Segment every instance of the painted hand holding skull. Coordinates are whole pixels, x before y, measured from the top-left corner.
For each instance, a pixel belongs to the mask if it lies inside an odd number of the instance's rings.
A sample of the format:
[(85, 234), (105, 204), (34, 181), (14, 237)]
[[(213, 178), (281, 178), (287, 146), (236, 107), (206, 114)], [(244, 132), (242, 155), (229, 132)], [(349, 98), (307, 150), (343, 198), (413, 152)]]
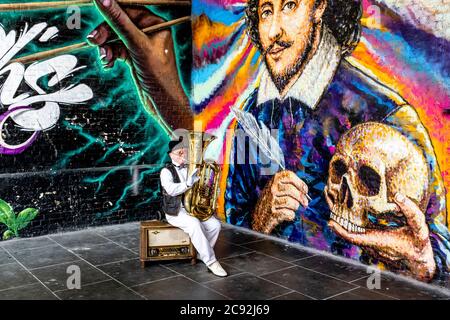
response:
[(432, 278), (436, 270), (425, 213), (428, 202), (428, 183), (429, 175), (427, 163), (420, 149), (395, 129), (381, 123), (364, 123), (349, 130), (339, 141), (335, 154), (330, 162), (328, 182), (325, 191), (325, 196), (332, 213), (328, 224), (338, 235), (350, 242), (361, 247), (372, 255), (388, 264), (399, 266), (406, 266), (407, 272), (422, 280), (428, 280)]

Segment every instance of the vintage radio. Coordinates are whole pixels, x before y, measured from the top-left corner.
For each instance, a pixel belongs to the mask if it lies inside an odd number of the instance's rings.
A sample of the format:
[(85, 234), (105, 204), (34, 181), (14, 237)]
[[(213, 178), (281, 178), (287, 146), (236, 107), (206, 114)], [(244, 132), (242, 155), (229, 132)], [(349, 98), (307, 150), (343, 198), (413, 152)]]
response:
[(140, 228), (140, 255), (141, 267), (145, 267), (146, 261), (156, 261), (176, 259), (191, 259), (192, 264), (196, 264), (196, 251), (190, 240), (190, 237), (184, 231), (165, 222), (154, 220), (141, 222)]

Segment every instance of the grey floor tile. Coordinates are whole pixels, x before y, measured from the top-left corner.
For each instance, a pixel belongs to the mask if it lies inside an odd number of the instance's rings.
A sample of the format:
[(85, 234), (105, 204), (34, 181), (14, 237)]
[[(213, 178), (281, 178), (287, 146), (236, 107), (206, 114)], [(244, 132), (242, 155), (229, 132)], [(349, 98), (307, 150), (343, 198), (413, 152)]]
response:
[[(449, 295), (383, 274), (380, 290), (368, 290), (365, 277), (369, 276), (364, 268), (312, 253), (278, 242), (260, 238), (224, 224), (215, 249), (216, 255), (231, 276), (224, 278), (219, 278), (210, 273), (201, 261), (192, 267), (189, 261), (169, 261), (162, 263), (149, 263), (145, 269), (141, 269), (138, 257), (139, 245), (139, 222), (85, 230), (78, 232), (34, 238), (17, 239), (0, 242), (0, 299), (57, 299), (49, 290), (54, 290), (58, 296), (64, 299), (140, 299), (144, 296), (150, 299), (187, 299), (192, 300), (227, 299), (254, 299), (301, 300), (310, 297), (320, 299), (329, 298), (334, 300), (363, 299), (367, 300), (382, 299), (450, 299)], [(74, 264), (80, 266), (82, 290), (67, 290), (66, 282), (68, 277), (67, 267)], [(34, 277), (15, 261), (16, 259), (32, 271)], [(82, 260), (77, 255), (98, 266), (101, 271)], [(73, 249), (67, 251), (54, 241)], [(138, 289), (142, 296), (132, 292)], [(111, 280), (104, 272), (118, 281)], [(287, 267), (293, 263), (297, 266)], [(38, 282), (37, 277), (45, 286)]]
[(247, 272), (257, 275), (260, 275), (292, 266), (292, 264), (282, 261), (260, 253), (256, 252), (245, 254), (234, 257), (223, 259), (222, 262), (227, 265), (238, 269)]
[(14, 288), (6, 290), (0, 291), (0, 300), (57, 300), (59, 299), (40, 283), (33, 284), (18, 288)]
[(332, 300), (394, 300), (394, 298), (378, 293), (378, 290), (375, 289), (371, 290), (363, 288), (357, 288), (355, 289), (338, 295), (331, 298), (329, 299)]
[(352, 264), (339, 261), (326, 256), (320, 255), (311, 257), (292, 262), (303, 267), (310, 269), (332, 276), (348, 282), (359, 279), (363, 277), (369, 276), (366, 268), (357, 266)]
[(293, 292), (279, 296), (272, 300), (312, 300), (311, 298), (297, 292)]
[(250, 242), (264, 240), (264, 238), (258, 236), (250, 233), (247, 233), (239, 231), (233, 228), (234, 229), (226, 229), (224, 230), (222, 229), (219, 235), (218, 241), (226, 241), (235, 244), (242, 244)]
[(318, 299), (323, 299), (356, 287), (357, 286), (311, 271), (310, 271), (300, 267), (293, 267), (262, 276), (262, 278), (267, 279), (274, 282), (311, 297)]
[(52, 265), (62, 263), (78, 260), (78, 258), (67, 250), (56, 244), (52, 246), (44, 247), (23, 250), (15, 252), (10, 253), (27, 268), (30, 269)]
[(254, 251), (254, 250), (237, 245), (232, 244), (228, 242), (222, 241), (220, 242), (218, 241), (215, 246), (214, 249), (215, 254), (217, 258), (217, 259), (221, 259), (229, 257), (247, 253)]
[(244, 273), (231, 277), (227, 277), (211, 282), (206, 283), (205, 285), (232, 299), (245, 300), (264, 300), (272, 298), (291, 291), (291, 290), (282, 287), (260, 278), (248, 273)]
[(118, 261), (127, 260), (138, 257), (138, 254), (132, 252), (113, 243), (105, 244), (93, 246), (88, 249), (73, 249), (73, 252), (77, 254), (86, 260), (95, 265), (99, 265)]
[(81, 289), (76, 289), (61, 291), (56, 292), (56, 295), (60, 297), (63, 300), (143, 300), (143, 298), (129, 289), (113, 280), (106, 281), (90, 285), (86, 285), (81, 287)]
[(78, 266), (80, 270), (80, 282), (82, 286), (92, 283), (106, 280), (111, 279), (103, 273), (82, 260), (51, 266), (29, 270), (34, 275), (52, 291), (63, 290), (67, 289), (67, 281), (74, 271), (68, 273), (68, 266)]
[(0, 290), (16, 287), (32, 284), (38, 282), (37, 280), (18, 263), (13, 263), (0, 266)]
[(110, 264), (100, 266), (98, 267), (109, 275), (127, 286), (133, 286), (150, 282), (177, 275), (176, 273), (169, 270), (157, 264), (148, 263), (145, 268), (141, 268), (139, 259), (134, 259), (128, 261), (118, 262)]
[(148, 299), (153, 300), (165, 300), (169, 299), (178, 300), (226, 300), (227, 298), (193, 281), (182, 276), (179, 276), (162, 280), (134, 287), (133, 290), (137, 291)]
[[(210, 272), (209, 272), (206, 266), (203, 262), (199, 261), (194, 265), (192, 265), (188, 262), (181, 261), (167, 266), (167, 267), (175, 272), (179, 273), (197, 282), (203, 283), (209, 281), (217, 280), (219, 278)], [(221, 261), (223, 268), (227, 271), (228, 275), (235, 275), (243, 272), (242, 271), (222, 263), (222, 259)]]
[(140, 230), (140, 223), (136, 222), (132, 223), (120, 224), (116, 225), (106, 226), (99, 228), (90, 229), (89, 231), (92, 231), (97, 233), (103, 236), (108, 238), (111, 237), (116, 237), (125, 235), (130, 234), (139, 234)]
[(113, 241), (127, 248), (136, 252), (139, 252), (140, 246), (140, 234), (136, 234), (132, 233), (134, 234), (123, 235), (125, 236), (114, 237), (110, 237), (111, 241)]
[(0, 247), (0, 265), (2, 265), (10, 263), (15, 262), (15, 261), (4, 249)]
[(74, 249), (77, 248), (88, 248), (99, 244), (103, 244), (109, 242), (109, 240), (91, 231), (77, 231), (79, 232), (74, 232), (52, 236), (49, 237), (66, 248)]
[(55, 244), (52, 240), (45, 236), (41, 237), (31, 238), (26, 238), (14, 239), (6, 241), (2, 241), (0, 242), (0, 246), (1, 246), (9, 251), (17, 251), (35, 248), (41, 247), (50, 246)]
[[(379, 292), (389, 296), (403, 300), (411, 299), (415, 300), (416, 299), (424, 300), (433, 299), (440, 299), (445, 298), (450, 296), (432, 289), (428, 289), (418, 285), (392, 277), (384, 275), (381, 275), (380, 286)], [(354, 283), (362, 287), (367, 287), (367, 279), (363, 279), (353, 282)]]
[(266, 240), (245, 244), (243, 246), (266, 254), (289, 262), (303, 258), (308, 257), (313, 255), (313, 254), (303, 250), (283, 244), (283, 243)]

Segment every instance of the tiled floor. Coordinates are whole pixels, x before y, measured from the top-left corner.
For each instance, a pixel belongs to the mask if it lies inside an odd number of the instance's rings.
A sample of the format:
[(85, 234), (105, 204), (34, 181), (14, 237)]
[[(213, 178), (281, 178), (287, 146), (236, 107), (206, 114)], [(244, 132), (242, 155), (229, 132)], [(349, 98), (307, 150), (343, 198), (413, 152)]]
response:
[[(274, 299), (278, 300), (333, 299), (450, 299), (450, 291), (438, 290), (386, 274), (381, 277), (381, 289), (367, 289), (367, 268), (361, 265), (348, 263), (296, 247), (230, 226), (224, 226), (215, 249), (218, 257), (229, 273), (227, 278), (219, 278), (208, 272), (202, 263), (193, 266), (187, 261), (154, 263), (141, 270), (139, 260), (139, 222), (41, 237), (0, 242), (0, 299), (158, 299), (220, 300), (237, 299)], [(81, 271), (81, 289), (68, 289), (67, 282), (73, 265)]]

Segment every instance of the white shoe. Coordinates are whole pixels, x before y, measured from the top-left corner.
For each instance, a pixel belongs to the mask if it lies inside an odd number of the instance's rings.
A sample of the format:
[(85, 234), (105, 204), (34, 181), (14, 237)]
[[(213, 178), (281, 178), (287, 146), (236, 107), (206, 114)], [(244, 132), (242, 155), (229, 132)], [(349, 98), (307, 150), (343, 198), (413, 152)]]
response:
[(218, 261), (215, 262), (211, 264), (212, 265), (207, 266), (210, 271), (217, 276), (221, 277), (225, 277), (228, 275), (227, 273), (222, 267)]

